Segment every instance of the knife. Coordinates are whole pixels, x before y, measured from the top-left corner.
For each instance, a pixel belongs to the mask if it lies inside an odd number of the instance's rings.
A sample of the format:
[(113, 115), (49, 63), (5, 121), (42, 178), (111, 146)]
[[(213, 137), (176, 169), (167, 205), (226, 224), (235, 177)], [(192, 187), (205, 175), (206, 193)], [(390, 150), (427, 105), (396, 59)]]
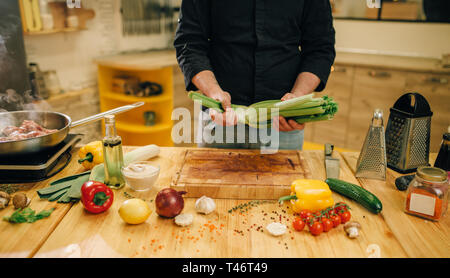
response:
[(334, 145), (330, 144), (325, 144), (325, 159), (326, 177), (328, 178), (332, 178), (339, 179), (340, 169), (340, 163), (339, 159), (333, 158), (332, 155), (334, 147)]

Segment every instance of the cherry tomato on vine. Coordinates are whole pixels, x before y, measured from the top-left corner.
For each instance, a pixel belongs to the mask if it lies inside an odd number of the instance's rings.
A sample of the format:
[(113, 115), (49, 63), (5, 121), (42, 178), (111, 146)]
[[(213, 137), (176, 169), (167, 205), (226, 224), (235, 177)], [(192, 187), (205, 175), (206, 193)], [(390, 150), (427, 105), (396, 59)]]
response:
[(348, 208), (346, 204), (344, 203), (340, 203), (336, 205), (334, 211), (335, 213), (340, 215), (341, 214), (344, 212), (348, 211)]
[(334, 227), (336, 227), (341, 224), (341, 217), (338, 215), (335, 214), (331, 216), (330, 219), (332, 222)]
[(293, 223), (293, 226), (296, 231), (301, 231), (303, 230), (305, 226), (305, 222), (301, 219), (300, 218), (296, 218)]
[(320, 235), (323, 231), (323, 227), (322, 223), (318, 222), (314, 222), (314, 224), (313, 225), (309, 227), (309, 229), (312, 235), (316, 236)]
[(310, 217), (307, 217), (304, 221), (308, 226), (309, 227), (313, 225), (314, 223), (318, 222), (318, 219), (317, 218), (313, 216), (308, 216)]
[(313, 216), (317, 216), (317, 217), (321, 216), (321, 211), (317, 211), (313, 213)]
[(305, 219), (308, 217), (312, 216), (313, 215), (311, 211), (307, 210), (301, 210), (299, 214), (300, 218), (304, 220)]
[(323, 213), (323, 217), (329, 218), (331, 213), (330, 210), (324, 210)]
[(349, 221), (351, 219), (351, 215), (349, 211), (345, 211), (347, 212), (344, 212), (340, 215), (341, 219), (341, 223), (345, 223)]
[(323, 217), (321, 220), (322, 222), (323, 227), (323, 231), (326, 232), (330, 231), (334, 226), (332, 221), (328, 218)]

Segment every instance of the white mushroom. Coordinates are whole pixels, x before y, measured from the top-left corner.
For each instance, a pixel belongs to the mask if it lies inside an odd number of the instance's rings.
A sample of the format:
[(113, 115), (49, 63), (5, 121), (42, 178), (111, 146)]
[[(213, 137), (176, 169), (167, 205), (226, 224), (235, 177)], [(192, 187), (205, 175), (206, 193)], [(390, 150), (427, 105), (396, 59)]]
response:
[(9, 194), (5, 192), (1, 191), (0, 192), (0, 209), (2, 209), (6, 207), (6, 205), (7, 207), (11, 198)]
[(274, 236), (280, 236), (286, 233), (287, 229), (286, 225), (280, 223), (274, 222), (267, 225), (266, 228), (269, 233)]
[(174, 220), (176, 225), (181, 226), (188, 226), (192, 224), (193, 220), (193, 215), (191, 214), (178, 214), (180, 215), (176, 216)]
[(353, 221), (352, 222), (348, 222), (344, 225), (344, 229), (347, 234), (349, 238), (355, 238), (359, 236), (359, 230), (361, 229), (361, 225), (357, 222)]
[(212, 212), (216, 209), (216, 205), (213, 199), (210, 198), (205, 196), (203, 196), (198, 199), (197, 199), (195, 204), (195, 208), (198, 213), (208, 214)]

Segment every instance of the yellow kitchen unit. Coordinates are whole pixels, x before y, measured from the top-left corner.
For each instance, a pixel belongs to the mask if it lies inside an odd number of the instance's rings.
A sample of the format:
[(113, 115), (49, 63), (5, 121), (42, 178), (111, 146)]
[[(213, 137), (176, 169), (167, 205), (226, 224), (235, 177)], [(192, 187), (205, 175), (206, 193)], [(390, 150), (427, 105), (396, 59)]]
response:
[[(137, 146), (151, 144), (156, 144), (160, 146), (174, 146), (171, 137), (171, 132), (173, 124), (171, 117), (173, 106), (173, 94), (174, 90), (173, 79), (173, 67), (177, 62), (173, 51), (152, 51), (110, 56), (96, 59), (98, 67), (98, 81), (100, 101), (100, 108), (102, 112), (121, 106), (137, 102), (144, 102), (144, 105), (116, 116), (116, 126), (118, 134), (122, 137), (123, 144)], [(145, 91), (138, 88), (141, 83), (153, 84), (153, 89)], [(159, 84), (162, 92), (158, 94)]]

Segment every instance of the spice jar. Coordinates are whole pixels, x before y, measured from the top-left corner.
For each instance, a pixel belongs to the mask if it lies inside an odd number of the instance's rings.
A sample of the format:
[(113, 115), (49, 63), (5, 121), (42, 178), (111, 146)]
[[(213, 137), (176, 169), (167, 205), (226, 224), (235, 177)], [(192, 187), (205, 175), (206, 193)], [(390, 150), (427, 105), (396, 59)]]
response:
[(406, 213), (424, 218), (435, 221), (439, 221), (446, 211), (447, 209), (448, 187), (448, 181), (447, 172), (441, 169), (433, 167), (424, 166), (418, 168), (416, 174), (407, 191), (406, 208)]

